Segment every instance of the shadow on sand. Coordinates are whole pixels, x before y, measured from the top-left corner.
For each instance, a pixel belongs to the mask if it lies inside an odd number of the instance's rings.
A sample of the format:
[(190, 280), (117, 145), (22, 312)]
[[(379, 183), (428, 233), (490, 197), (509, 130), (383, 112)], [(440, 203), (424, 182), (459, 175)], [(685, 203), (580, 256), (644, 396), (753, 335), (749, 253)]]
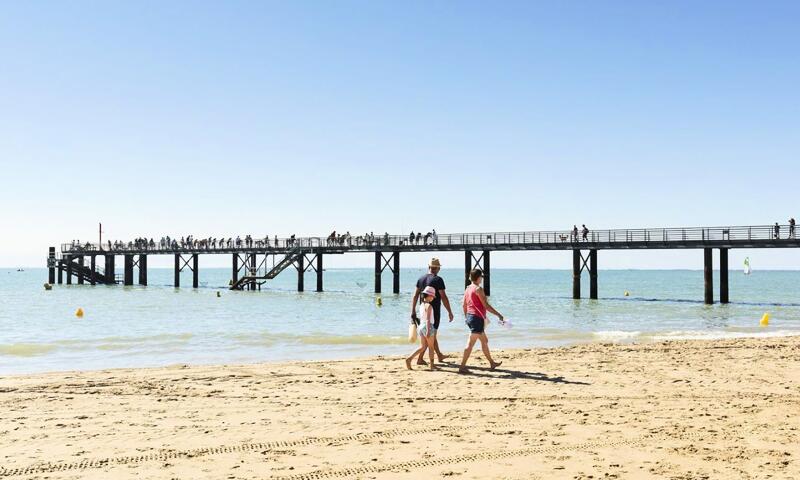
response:
[[(489, 367), (475, 366), (468, 367), (469, 371), (465, 376), (499, 379), (517, 379), (555, 383), (573, 385), (591, 385), (590, 383), (577, 381), (571, 381), (559, 376), (549, 376), (546, 374), (538, 372), (529, 372), (506, 369), (502, 365), (492, 371)], [(440, 364), (440, 369), (456, 374), (459, 364), (453, 362), (447, 362)], [(445, 366), (455, 368), (455, 372), (442, 369), (441, 366)]]

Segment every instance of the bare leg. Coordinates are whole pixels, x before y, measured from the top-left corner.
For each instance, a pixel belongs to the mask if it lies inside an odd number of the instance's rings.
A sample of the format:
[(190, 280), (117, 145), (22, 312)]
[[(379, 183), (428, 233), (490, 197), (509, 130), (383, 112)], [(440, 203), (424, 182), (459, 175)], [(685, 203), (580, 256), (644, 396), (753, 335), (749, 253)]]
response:
[(426, 341), (426, 337), (420, 337), (422, 343), (421, 350), (421, 351), (417, 360), (417, 365), (426, 365), (426, 362), (424, 360), (425, 353), (428, 348), (428, 345)]
[(438, 336), (434, 336), (434, 349), (438, 358), (440, 363), (444, 362), (444, 360), (447, 356), (442, 353), (439, 347), (438, 338)]
[(436, 370), (435, 364), (434, 362), (435, 348), (434, 344), (435, 340), (435, 337), (427, 337), (428, 339), (429, 347), (428, 345), (429, 361), (429, 370), (434, 371), (432, 370)]
[(466, 364), (468, 360), (474, 346), (476, 342), (480, 336), (479, 334), (471, 334), (469, 338), (467, 346), (464, 351), (461, 364), (459, 369), (459, 373), (467, 373), (468, 371), (466, 367)]
[(413, 370), (411, 364), (415, 356), (420, 355), (420, 359), (425, 350), (426, 344), (425, 337), (419, 337), (421, 346), (414, 352), (408, 357), (405, 360), (406, 365), (409, 370)]
[(499, 367), (503, 362), (496, 362), (492, 359), (488, 344), (488, 338), (485, 333), (480, 334), (479, 337), (483, 354), (490, 364), (490, 369), (494, 370), (498, 365)]

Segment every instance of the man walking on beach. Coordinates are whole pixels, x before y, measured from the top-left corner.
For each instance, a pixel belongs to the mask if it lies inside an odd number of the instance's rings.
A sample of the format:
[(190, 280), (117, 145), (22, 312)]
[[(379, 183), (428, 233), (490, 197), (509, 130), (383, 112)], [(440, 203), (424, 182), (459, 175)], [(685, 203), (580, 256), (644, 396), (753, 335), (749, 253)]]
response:
[[(411, 317), (414, 322), (417, 323), (416, 307), (420, 297), (420, 293), (425, 287), (430, 286), (434, 288), (436, 292), (435, 299), (431, 302), (434, 318), (433, 330), (434, 342), (434, 349), (439, 361), (443, 362), (445, 357), (440, 350), (437, 337), (441, 315), (441, 306), (443, 303), (448, 312), (450, 323), (454, 318), (449, 301), (445, 291), (445, 284), (443, 279), (438, 276), (441, 266), (440, 261), (436, 258), (432, 258), (429, 263), (429, 272), (418, 279), (415, 291), (413, 296), (411, 310)], [(423, 359), (425, 351), (422, 351), (417, 362), (419, 364), (425, 364)]]

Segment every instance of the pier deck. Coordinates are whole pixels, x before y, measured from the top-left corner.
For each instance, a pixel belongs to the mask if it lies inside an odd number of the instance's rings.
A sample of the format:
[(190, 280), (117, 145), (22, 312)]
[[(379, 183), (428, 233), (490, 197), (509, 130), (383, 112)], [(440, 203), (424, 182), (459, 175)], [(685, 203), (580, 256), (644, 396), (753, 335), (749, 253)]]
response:
[[(123, 244), (70, 243), (61, 245), (60, 257), (51, 246), (48, 262), (50, 283), (54, 283), (57, 270), (59, 283), (65, 271), (69, 284), (75, 276), (79, 283), (93, 283), (116, 284), (121, 282), (114, 272), (114, 258), (118, 255), (124, 256), (124, 273), (121, 284), (133, 285), (133, 268), (139, 268), (139, 284), (147, 285), (147, 256), (152, 255), (173, 255), (175, 260), (175, 287), (180, 286), (180, 272), (185, 269), (193, 271), (193, 286), (198, 287), (198, 255), (225, 254), (232, 255), (231, 289), (254, 290), (292, 265), (298, 272), (298, 291), (304, 290), (303, 273), (311, 269), (317, 273), (317, 290), (322, 291), (322, 255), (370, 252), (375, 254), (375, 292), (381, 292), (381, 273), (388, 268), (394, 275), (393, 291), (399, 294), (399, 254), (406, 252), (464, 251), (465, 255), (465, 273), (474, 268), (482, 268), (485, 273), (485, 290), (490, 293), (490, 252), (497, 251), (573, 250), (573, 298), (580, 298), (580, 282), (582, 271), (588, 270), (590, 278), (590, 298), (597, 299), (597, 251), (602, 250), (651, 249), (704, 249), (705, 301), (713, 304), (712, 265), (712, 249), (719, 249), (721, 271), (720, 302), (728, 302), (727, 274), (728, 250), (734, 248), (800, 248), (793, 225), (761, 225), (757, 226), (730, 226), (591, 230), (587, 233), (567, 231), (536, 231), (439, 234), (411, 239), (409, 235), (383, 235), (340, 238), (312, 237), (274, 239), (264, 238), (240, 243), (234, 240), (213, 243), (205, 239), (167, 245), (159, 241), (142, 245), (131, 242)], [(104, 269), (97, 268), (96, 256), (104, 256)], [(86, 256), (90, 261), (90, 266), (84, 265)]]

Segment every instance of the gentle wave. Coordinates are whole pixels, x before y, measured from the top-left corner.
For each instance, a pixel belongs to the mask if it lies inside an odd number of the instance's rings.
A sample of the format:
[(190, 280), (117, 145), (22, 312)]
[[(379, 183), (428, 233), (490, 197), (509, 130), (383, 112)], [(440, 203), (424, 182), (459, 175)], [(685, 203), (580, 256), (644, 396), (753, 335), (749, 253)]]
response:
[(10, 344), (0, 345), (0, 355), (23, 357), (30, 357), (44, 355), (56, 349), (57, 347), (51, 344), (23, 343), (16, 343), (14, 344)]

